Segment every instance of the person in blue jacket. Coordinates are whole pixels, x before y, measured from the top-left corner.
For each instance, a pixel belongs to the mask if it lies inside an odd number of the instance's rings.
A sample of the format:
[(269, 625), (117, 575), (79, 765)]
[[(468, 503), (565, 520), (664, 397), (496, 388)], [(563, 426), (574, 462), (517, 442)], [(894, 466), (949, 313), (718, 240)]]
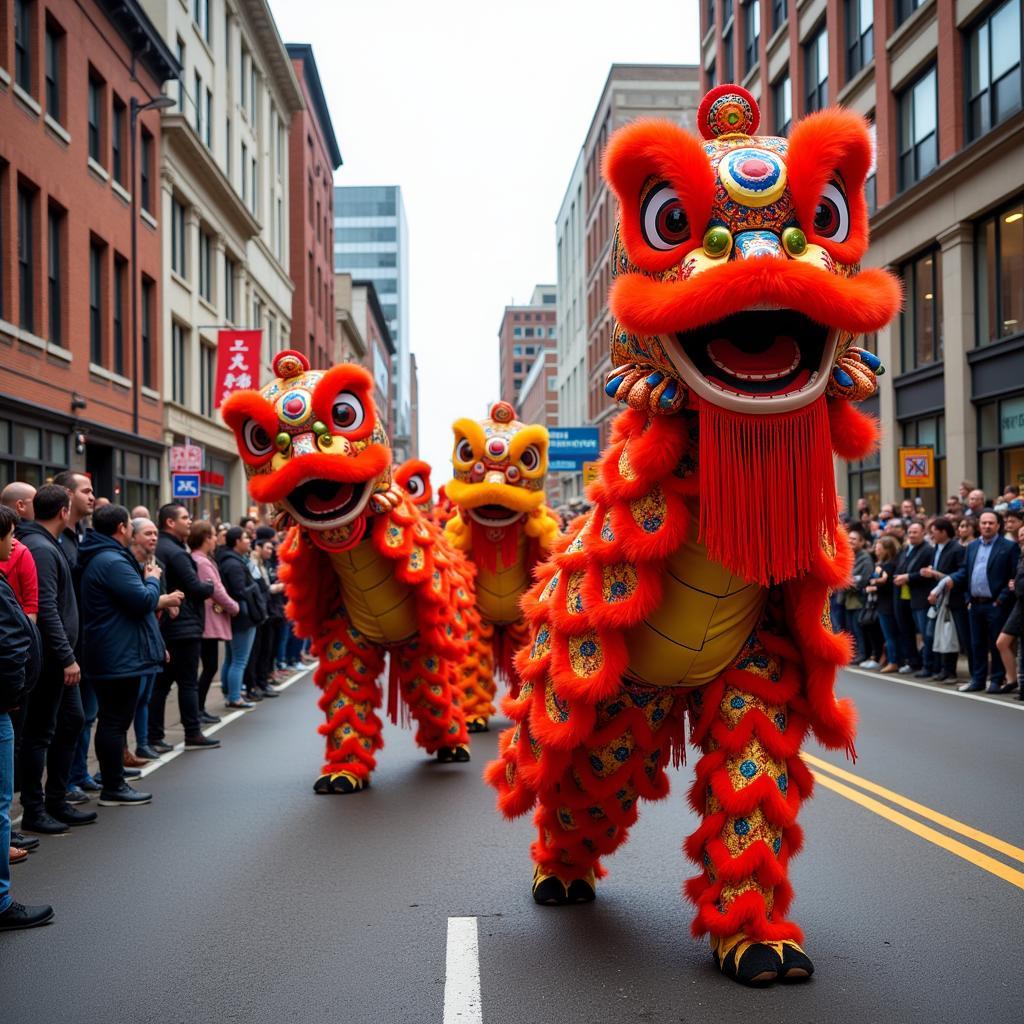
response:
[(81, 543), (78, 554), (81, 582), (82, 672), (94, 682), (99, 708), (95, 741), (103, 782), (99, 800), (101, 806), (129, 806), (150, 802), (152, 795), (136, 791), (124, 781), (123, 754), (127, 732), (134, 716), (141, 678), (158, 670), (165, 663), (166, 649), (155, 614), (158, 609), (180, 605), (181, 592), (161, 595), (161, 569), (155, 563), (141, 568), (128, 548), (131, 538), (130, 516), (126, 507), (112, 504), (95, 509), (92, 529)]

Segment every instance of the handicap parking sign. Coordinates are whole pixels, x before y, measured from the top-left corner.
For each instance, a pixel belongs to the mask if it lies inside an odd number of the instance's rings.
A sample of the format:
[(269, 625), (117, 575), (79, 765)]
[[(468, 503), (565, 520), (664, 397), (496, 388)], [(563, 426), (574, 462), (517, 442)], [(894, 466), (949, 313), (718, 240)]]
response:
[(172, 477), (172, 498), (180, 500), (200, 497), (200, 473), (174, 473)]

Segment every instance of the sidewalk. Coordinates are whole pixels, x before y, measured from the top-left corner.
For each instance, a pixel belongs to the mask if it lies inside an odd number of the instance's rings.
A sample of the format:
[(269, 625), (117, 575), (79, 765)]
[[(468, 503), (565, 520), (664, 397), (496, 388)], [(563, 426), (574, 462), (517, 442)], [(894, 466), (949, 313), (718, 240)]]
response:
[[(177, 699), (177, 687), (174, 686), (167, 698), (165, 722), (165, 741), (175, 749), (150, 763), (142, 770), (143, 777), (180, 755), (184, 749), (184, 731), (180, 720)], [(221, 722), (204, 728), (204, 735), (215, 735), (227, 725), (244, 716), (264, 711), (268, 705), (274, 705), (274, 699), (257, 702), (251, 710), (233, 710), (224, 708), (218, 675), (212, 682), (207, 700), (207, 710), (221, 718)], [(280, 690), (287, 689), (316, 667), (314, 663), (295, 672), (275, 687)], [(23, 813), (19, 797), (16, 793), (11, 808), (12, 829), (17, 830)], [(100, 769), (92, 743), (89, 752), (89, 772), (92, 776)], [(84, 810), (95, 809), (95, 794), (91, 794), (90, 802), (79, 806)], [(135, 750), (135, 739), (133, 730), (129, 730), (129, 749)], [(138, 780), (128, 779), (133, 784)]]

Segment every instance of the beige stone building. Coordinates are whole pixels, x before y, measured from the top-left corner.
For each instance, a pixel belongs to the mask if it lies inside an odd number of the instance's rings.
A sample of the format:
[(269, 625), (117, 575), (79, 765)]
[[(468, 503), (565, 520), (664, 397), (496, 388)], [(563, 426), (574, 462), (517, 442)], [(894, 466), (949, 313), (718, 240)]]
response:
[(164, 112), (160, 215), (163, 221), (163, 305), (165, 442), (169, 445), (189, 440), (205, 448), (203, 495), (193, 504), (192, 513), (236, 520), (248, 507), (244, 475), (232, 432), (222, 425), (213, 400), (217, 330), (222, 326), (263, 329), (260, 378), (269, 377), (272, 356), (290, 344), (293, 285), (289, 273), (289, 122), (303, 104), (300, 88), (266, 0), (141, 0), (144, 7), (183, 67), (181, 81), (167, 91), (177, 106)]

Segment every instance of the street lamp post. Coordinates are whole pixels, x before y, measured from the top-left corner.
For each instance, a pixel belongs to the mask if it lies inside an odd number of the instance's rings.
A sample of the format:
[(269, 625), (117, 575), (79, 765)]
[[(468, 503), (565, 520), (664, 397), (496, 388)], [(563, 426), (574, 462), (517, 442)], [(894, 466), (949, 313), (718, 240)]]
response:
[(131, 252), (131, 321), (133, 376), (132, 402), (133, 422), (133, 432), (137, 437), (139, 432), (139, 396), (141, 385), (141, 361), (139, 356), (138, 303), (138, 272), (137, 263), (139, 200), (138, 194), (137, 141), (137, 123), (139, 114), (148, 110), (169, 108), (176, 104), (171, 97), (160, 95), (142, 104), (133, 96), (130, 101), (130, 124), (131, 228), (130, 242)]

